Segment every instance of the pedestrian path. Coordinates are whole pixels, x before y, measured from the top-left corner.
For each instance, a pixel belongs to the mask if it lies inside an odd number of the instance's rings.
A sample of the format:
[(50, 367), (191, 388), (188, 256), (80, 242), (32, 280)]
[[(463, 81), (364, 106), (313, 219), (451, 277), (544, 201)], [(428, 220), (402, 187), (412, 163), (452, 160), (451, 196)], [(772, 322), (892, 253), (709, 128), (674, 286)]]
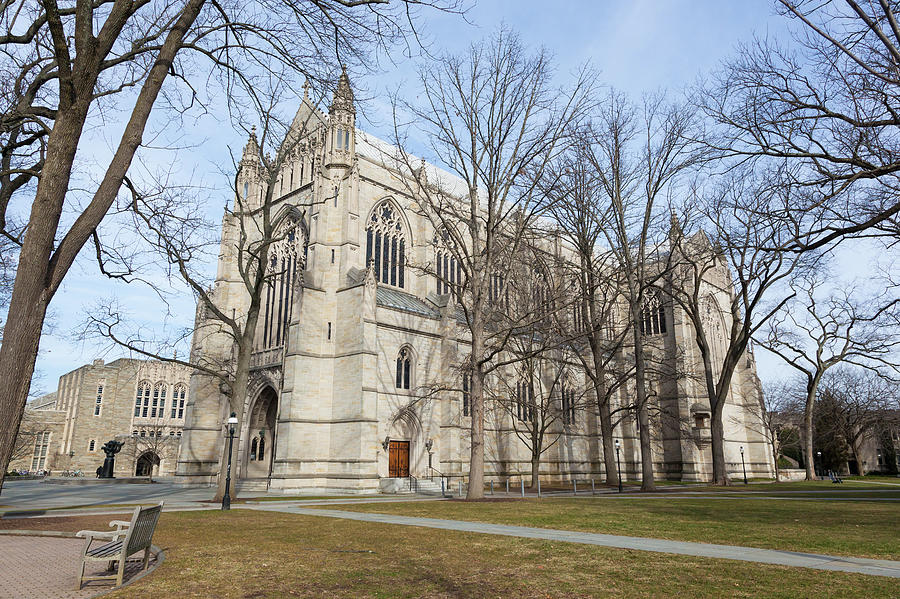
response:
[(297, 506), (245, 505), (245, 509), (282, 512), (311, 516), (335, 518), (378, 523), (527, 538), (693, 556), (735, 560), (798, 567), (900, 578), (900, 562), (896, 561), (824, 555), (756, 548), (604, 534), (452, 520), (345, 511)]

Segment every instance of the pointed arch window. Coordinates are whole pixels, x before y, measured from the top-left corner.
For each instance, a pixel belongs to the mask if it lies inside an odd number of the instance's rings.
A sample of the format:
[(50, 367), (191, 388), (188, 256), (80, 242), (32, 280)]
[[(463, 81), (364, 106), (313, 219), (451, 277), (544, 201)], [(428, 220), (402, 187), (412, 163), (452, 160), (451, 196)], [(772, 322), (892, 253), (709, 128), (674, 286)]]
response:
[(641, 314), (641, 323), (640, 321), (641, 334), (645, 336), (660, 335), (666, 334), (667, 330), (664, 306), (658, 291), (652, 290), (644, 302)]
[(518, 420), (525, 422), (534, 420), (535, 405), (534, 402), (534, 388), (526, 378), (516, 383), (516, 407)]
[(366, 265), (373, 264), (376, 280), (380, 283), (405, 288), (405, 259), (407, 242), (401, 217), (399, 211), (391, 200), (384, 200), (375, 207), (368, 221), (366, 231)]
[(405, 347), (399, 351), (396, 362), (396, 378), (395, 385), (397, 389), (409, 390), (411, 385), (411, 352), (409, 348)]
[[(289, 217), (285, 225), (279, 228), (275, 236), (277, 240), (271, 247), (264, 294), (264, 303), (262, 307), (261, 342), (260, 350), (281, 347), (285, 341), (292, 314), (294, 284), (298, 273), (298, 269), (302, 270), (305, 264), (308, 247), (305, 231), (298, 220)], [(298, 260), (301, 246), (303, 258)]]
[(152, 392), (152, 384), (148, 381), (141, 381), (138, 386), (136, 397), (134, 413), (134, 417), (147, 417), (150, 409), (150, 400)]
[(471, 375), (465, 373), (462, 380), (462, 386), (463, 416), (469, 416), (471, 409)]
[(569, 385), (563, 384), (560, 393), (561, 405), (563, 424), (566, 425), (571, 425), (575, 423), (576, 411), (576, 406), (574, 389)]
[(435, 235), (434, 243), (435, 259), (436, 290), (438, 294), (458, 293), (463, 281), (463, 273), (462, 268), (453, 251), (454, 243), (449, 231), (445, 229)]

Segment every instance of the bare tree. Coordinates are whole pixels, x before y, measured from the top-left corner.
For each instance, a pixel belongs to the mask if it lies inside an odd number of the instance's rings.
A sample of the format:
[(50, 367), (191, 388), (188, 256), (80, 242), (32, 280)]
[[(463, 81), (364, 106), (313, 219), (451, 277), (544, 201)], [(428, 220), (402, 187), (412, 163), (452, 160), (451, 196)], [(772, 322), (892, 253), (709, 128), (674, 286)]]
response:
[(800, 401), (797, 395), (795, 386), (791, 381), (779, 380), (764, 385), (760, 398), (761, 406), (760, 430), (769, 445), (774, 462), (776, 483), (779, 479), (780, 468), (779, 463), (784, 454), (784, 449), (797, 437), (794, 433), (793, 417), (799, 411)]
[(858, 473), (864, 474), (864, 467), (860, 456), (861, 442), (868, 437), (876, 437), (883, 425), (892, 426), (900, 425), (900, 397), (895, 384), (878, 375), (874, 370), (842, 366), (831, 370), (825, 375), (816, 404), (815, 418), (817, 426), (815, 431), (816, 445), (823, 452), (820, 468), (838, 469), (851, 457), (856, 463)]
[(737, 54), (714, 76), (699, 97), (703, 109), (719, 126), (707, 141), (724, 157), (751, 162), (757, 170), (776, 174), (787, 165), (791, 175), (783, 180), (793, 187), (793, 202), (781, 216), (794, 220), (797, 236), (782, 243), (793, 252), (820, 249), (846, 236), (898, 234), (900, 150), (894, 130), (900, 123), (900, 73), (895, 66), (900, 59), (900, 30), (895, 2), (777, 0), (779, 11), (796, 24), (791, 46), (767, 37), (739, 47)]
[(665, 274), (655, 235), (659, 232), (660, 209), (658, 200), (673, 189), (680, 177), (697, 162), (699, 156), (688, 134), (693, 124), (693, 114), (687, 107), (667, 104), (661, 96), (646, 96), (641, 106), (635, 106), (622, 93), (611, 92), (594, 122), (593, 130), (585, 156), (605, 197), (605, 205), (597, 217), (621, 280), (620, 292), (627, 316), (625, 322), (631, 336), (631, 350), (634, 363), (634, 397), (633, 408), (639, 428), (641, 455), (642, 491), (655, 489), (647, 387), (644, 332), (641, 327), (646, 291)]
[(829, 275), (824, 269), (799, 278), (791, 283), (793, 299), (784, 305), (768, 322), (766, 329), (758, 331), (755, 337), (759, 345), (774, 353), (802, 375), (805, 380), (805, 393), (803, 425), (806, 459), (806, 479), (812, 481), (815, 477), (813, 459), (813, 413), (820, 383), (828, 370), (843, 363), (851, 364), (870, 369), (897, 369), (896, 349), (900, 346), (896, 308), (900, 300), (857, 299), (853, 290), (834, 290), (830, 296), (823, 298), (821, 290)]
[(467, 499), (476, 499), (484, 496), (484, 417), (485, 377), (501, 364), (494, 359), (504, 350), (513, 330), (493, 327), (492, 322), (502, 322), (501, 302), (505, 269), (522, 244), (524, 234), (547, 208), (546, 198), (537, 193), (539, 177), (563, 147), (573, 124), (585, 116), (592, 90), (589, 74), (583, 71), (568, 90), (556, 90), (551, 86), (554, 73), (548, 53), (543, 49), (530, 56), (516, 35), (502, 29), (489, 41), (473, 46), (464, 57), (449, 56), (421, 68), (419, 75), (421, 104), (394, 101), (395, 142), (398, 147), (405, 147), (405, 114), (410, 115), (416, 129), (427, 136), (429, 148), (436, 159), (460, 179), (446, 180), (403, 152), (397, 159), (408, 176), (403, 178), (408, 192), (416, 198), (422, 216), (430, 222), (442, 248), (452, 259), (452, 270), (438, 272), (436, 265), (419, 265), (425, 271), (436, 276), (449, 287), (456, 287), (455, 299), (463, 313), (471, 344), (466, 371), (471, 375), (471, 451)]
[(620, 273), (615, 266), (615, 256), (601, 247), (604, 236), (601, 221), (598, 217), (606, 206), (603, 188), (586, 155), (584, 146), (576, 145), (548, 173), (541, 191), (553, 199), (550, 211), (559, 228), (556, 234), (573, 249), (572, 259), (565, 262), (566, 276), (574, 282), (570, 309), (555, 312), (557, 326), (571, 338), (576, 348), (575, 354), (592, 386), (598, 410), (604, 468), (607, 484), (615, 486), (619, 483), (614, 451), (612, 397), (631, 377), (634, 365), (626, 366), (621, 359), (621, 351), (630, 332), (629, 327), (618, 326), (615, 320), (620, 292)]
[(506, 272), (507, 280), (503, 290), (504, 316), (508, 323), (502, 328), (513, 330), (505, 350), (495, 361), (504, 365), (496, 371), (497, 384), (488, 391), (488, 399), (501, 407), (502, 421), (497, 424), (504, 427), (508, 421), (510, 432), (529, 450), (531, 465), (531, 488), (537, 489), (542, 455), (555, 445), (569, 430), (579, 426), (579, 415), (584, 413), (586, 396), (580, 375), (580, 368), (574, 356), (575, 346), (567, 330), (559, 325), (571, 311), (570, 282), (563, 267), (564, 259), (548, 254), (527, 242)]
[(670, 235), (672, 282), (665, 290), (690, 321), (701, 360), (705, 391), (711, 413), (711, 438), (714, 483), (729, 484), (725, 460), (723, 410), (731, 392), (733, 378), (747, 351), (752, 335), (789, 300), (789, 296), (766, 302), (777, 288), (818, 258), (811, 253), (805, 256), (777, 250), (796, 233), (791, 223), (770, 216), (776, 207), (789, 204), (791, 200), (790, 188), (758, 181), (747, 171), (735, 171), (707, 192), (699, 211), (690, 212), (684, 220), (708, 231), (694, 234), (685, 231), (682, 223), (676, 219)]
[[(17, 264), (0, 355), (0, 418), (9, 424), (0, 429), (0, 471), (6, 468), (23, 411), (47, 308), (76, 258), (114, 202), (138, 150), (152, 111), (161, 95), (176, 108), (203, 103), (200, 87), (205, 82), (215, 84), (210, 96), (252, 86), (252, 72), (272, 68), (303, 74), (324, 86), (333, 74), (330, 66), (340, 61), (370, 67), (373, 49), (386, 47), (414, 32), (416, 0), (387, 4), (381, 0), (342, 0), (291, 2), (280, 0), (249, 8), (246, 3), (191, 0), (68, 2), (61, 6), (54, 0), (38, 3), (16, 0), (5, 4), (0, 18), (0, 64), (5, 80), (0, 102), (0, 234), (12, 242)], [(87, 198), (76, 198), (70, 184), (86, 129), (109, 106), (130, 114), (99, 184)], [(74, 218), (62, 220), (63, 211), (69, 211)]]

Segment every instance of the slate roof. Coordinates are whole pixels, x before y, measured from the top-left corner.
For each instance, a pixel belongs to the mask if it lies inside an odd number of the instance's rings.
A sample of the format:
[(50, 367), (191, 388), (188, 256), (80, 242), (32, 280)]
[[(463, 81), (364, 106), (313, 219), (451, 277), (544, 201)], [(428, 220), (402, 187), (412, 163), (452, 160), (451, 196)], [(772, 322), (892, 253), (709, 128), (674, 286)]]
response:
[(413, 295), (394, 289), (382, 286), (378, 286), (376, 292), (376, 302), (378, 305), (415, 313), (429, 318), (440, 319), (440, 314), (424, 301)]

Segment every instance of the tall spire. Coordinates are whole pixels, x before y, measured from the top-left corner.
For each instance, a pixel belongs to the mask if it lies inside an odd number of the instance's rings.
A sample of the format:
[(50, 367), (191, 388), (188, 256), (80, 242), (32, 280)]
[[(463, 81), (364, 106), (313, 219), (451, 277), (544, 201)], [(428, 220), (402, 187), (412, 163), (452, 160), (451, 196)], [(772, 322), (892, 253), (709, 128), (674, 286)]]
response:
[(344, 110), (355, 114), (354, 97), (345, 66), (342, 64), (342, 70), (330, 109), (332, 113), (338, 110)]
[(243, 150), (243, 153), (241, 161), (241, 165), (247, 164), (254, 165), (259, 165), (260, 151), (256, 135), (256, 128), (254, 124), (251, 130), (248, 140)]

